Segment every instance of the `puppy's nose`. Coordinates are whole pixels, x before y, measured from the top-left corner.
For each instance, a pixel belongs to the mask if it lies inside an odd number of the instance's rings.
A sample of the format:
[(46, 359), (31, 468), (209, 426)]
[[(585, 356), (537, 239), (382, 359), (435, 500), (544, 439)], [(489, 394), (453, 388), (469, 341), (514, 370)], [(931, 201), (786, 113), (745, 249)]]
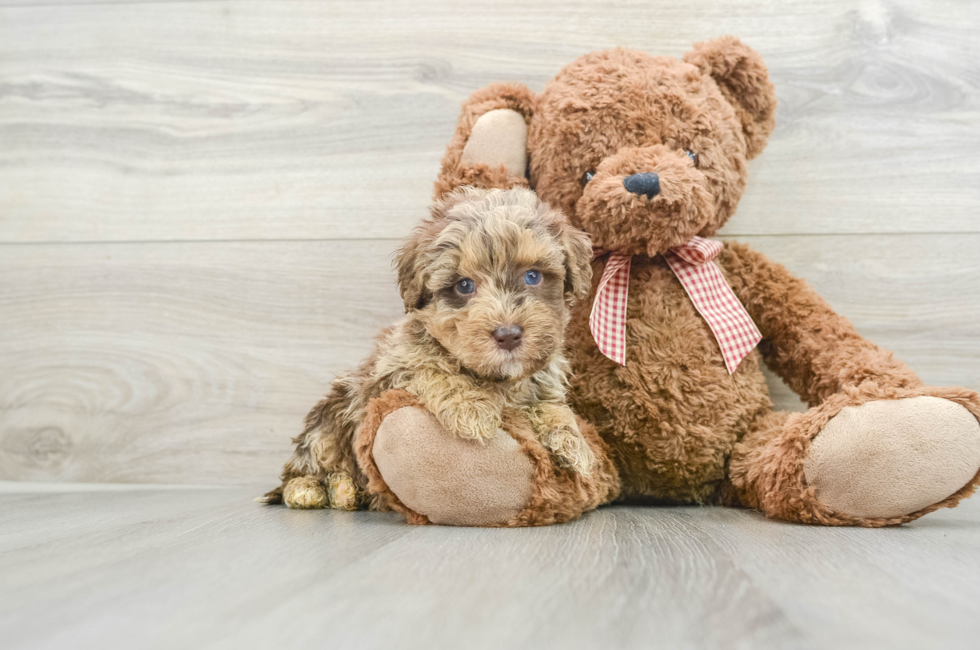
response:
[(509, 351), (516, 349), (522, 343), (523, 328), (517, 325), (507, 325), (498, 327), (493, 331), (492, 335), (499, 348)]
[(640, 173), (625, 177), (623, 183), (626, 189), (632, 193), (640, 195), (644, 195), (651, 199), (658, 195), (660, 191), (660, 184), (658, 174), (654, 173)]

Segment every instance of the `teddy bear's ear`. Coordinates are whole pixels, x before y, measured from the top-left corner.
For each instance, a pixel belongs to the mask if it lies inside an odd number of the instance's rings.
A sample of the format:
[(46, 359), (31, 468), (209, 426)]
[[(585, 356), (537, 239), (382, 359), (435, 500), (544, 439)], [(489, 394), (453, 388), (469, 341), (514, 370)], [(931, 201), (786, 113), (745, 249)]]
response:
[(534, 112), (536, 97), (525, 85), (513, 83), (493, 83), (475, 92), (463, 104), (456, 130), (443, 158), (439, 175), (435, 185), (435, 195), (437, 199), (458, 188), (467, 185), (486, 189), (497, 188), (527, 187), (527, 124)]
[(768, 71), (760, 55), (733, 36), (726, 36), (696, 44), (693, 50), (684, 56), (685, 61), (698, 67), (703, 73), (712, 77), (740, 117), (747, 146), (747, 155), (750, 159), (761, 153), (775, 125), (775, 111), (777, 102), (774, 87), (769, 78)]

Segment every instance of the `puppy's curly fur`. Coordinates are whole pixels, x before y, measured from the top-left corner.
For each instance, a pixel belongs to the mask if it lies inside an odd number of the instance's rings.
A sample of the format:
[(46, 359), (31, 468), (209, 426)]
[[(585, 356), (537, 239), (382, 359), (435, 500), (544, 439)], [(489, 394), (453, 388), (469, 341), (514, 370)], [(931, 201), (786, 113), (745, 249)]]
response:
[[(524, 413), (542, 444), (563, 464), (581, 472), (590, 472), (595, 461), (565, 400), (568, 366), (564, 356), (564, 331), (573, 302), (586, 296), (591, 287), (591, 246), (587, 236), (525, 189), (487, 191), (466, 187), (450, 194), (433, 207), (431, 217), (420, 224), (397, 255), (398, 282), (408, 315), (380, 334), (373, 354), (354, 372), (336, 379), (329, 394), (309, 413), (303, 433), (295, 439), (296, 450), (282, 472), (282, 486), (261, 498), (268, 503), (284, 502), (292, 508), (385, 509), (385, 503), (367, 493), (367, 478), (356, 464), (353, 446), (370, 401), (389, 389), (404, 389), (417, 397), (451, 433), (482, 442), (497, 435), (503, 409), (509, 407)], [(510, 351), (496, 341), (493, 330), (510, 325), (523, 329), (519, 345)]]

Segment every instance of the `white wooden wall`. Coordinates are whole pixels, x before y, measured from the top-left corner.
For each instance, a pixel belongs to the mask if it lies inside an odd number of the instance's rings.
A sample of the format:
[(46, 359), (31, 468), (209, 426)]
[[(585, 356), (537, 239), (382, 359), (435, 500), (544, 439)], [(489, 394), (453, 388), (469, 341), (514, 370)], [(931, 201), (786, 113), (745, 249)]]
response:
[[(624, 45), (679, 57), (697, 40), (732, 32), (760, 51), (770, 66), (780, 100), (777, 128), (767, 152), (751, 164), (749, 188), (725, 234), (749, 242), (808, 279), (867, 336), (892, 349), (932, 384), (980, 386), (980, 3), (943, 1), (756, 0), (730, 4), (711, 0), (430, 2), (286, 1), (113, 2), (0, 0), (0, 479), (135, 482), (240, 483), (274, 479), (308, 408), (318, 399), (334, 373), (362, 359), (376, 330), (400, 314), (388, 256), (426, 208), (442, 150), (454, 129), (459, 103), (490, 80), (518, 80), (537, 90), (566, 63), (588, 50)], [(783, 407), (800, 407), (777, 381), (773, 384)]]

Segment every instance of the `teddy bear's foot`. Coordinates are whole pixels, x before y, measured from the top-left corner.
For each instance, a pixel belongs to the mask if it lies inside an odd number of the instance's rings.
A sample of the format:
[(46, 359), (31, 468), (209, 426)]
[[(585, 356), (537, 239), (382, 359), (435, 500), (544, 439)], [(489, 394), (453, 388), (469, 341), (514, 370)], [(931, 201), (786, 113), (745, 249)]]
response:
[(555, 465), (549, 451), (536, 440), (528, 421), (515, 411), (505, 411), (502, 428), (494, 438), (484, 442), (462, 438), (448, 431), (407, 392), (393, 390), (372, 401), (355, 447), (358, 463), (368, 479), (367, 490), (380, 508), (392, 508), (404, 514), (410, 523), (421, 524), (430, 523), (473, 526), (529, 526), (565, 522), (616, 497), (619, 490), (619, 479), (605, 447), (592, 427), (580, 420), (578, 425), (596, 460), (592, 473), (586, 475)]
[(501, 525), (520, 513), (531, 496), (534, 480), (534, 466), (515, 439), (503, 432), (485, 442), (466, 439), (446, 431), (431, 413), (419, 407), (409, 406), (398, 409), (386, 417), (377, 432), (373, 448), (375, 462), (386, 483), (403, 504), (413, 511), (425, 515), (432, 523), (468, 526)]
[(833, 512), (856, 518), (869, 519), (902, 517), (924, 509), (949, 497), (973, 480), (980, 469), (980, 423), (965, 407), (952, 401), (931, 396), (919, 396), (897, 400), (878, 400), (844, 408), (826, 424), (811, 442), (804, 464), (804, 483), (814, 489), (816, 498)]
[(319, 480), (310, 476), (302, 476), (288, 480), (283, 489), (282, 500), (287, 507), (297, 509), (316, 509), (329, 507), (329, 501), (328, 494)]
[(943, 507), (951, 507), (972, 494), (980, 479), (980, 397), (973, 391), (961, 388), (907, 387), (879, 387), (870, 383), (841, 391), (805, 413), (772, 412), (760, 420), (757, 427), (735, 446), (729, 466), (729, 476), (737, 504), (759, 509), (772, 518), (814, 524), (876, 527), (903, 524)]

